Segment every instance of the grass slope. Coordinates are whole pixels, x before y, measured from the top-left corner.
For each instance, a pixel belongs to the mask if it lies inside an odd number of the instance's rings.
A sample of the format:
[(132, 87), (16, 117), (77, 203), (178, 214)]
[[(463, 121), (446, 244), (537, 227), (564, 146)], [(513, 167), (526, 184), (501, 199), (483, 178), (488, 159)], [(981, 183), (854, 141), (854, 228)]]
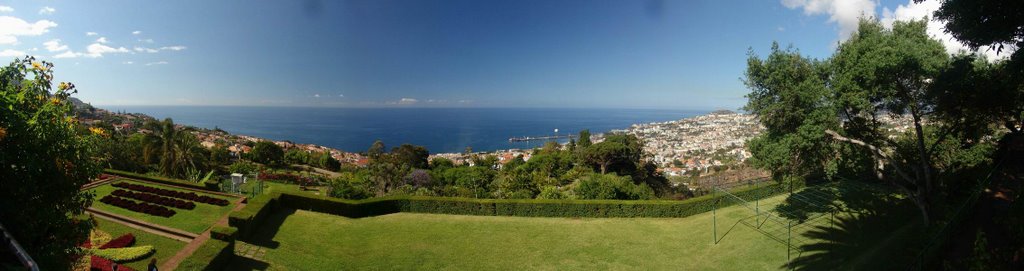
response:
[[(786, 247), (781, 243), (737, 222), (754, 213), (745, 207), (735, 206), (717, 210), (720, 244), (714, 244), (712, 234), (712, 212), (685, 218), (613, 218), (589, 219), (467, 216), (404, 213), (358, 219), (353, 219), (306, 211), (285, 210), (272, 215), (249, 243), (267, 248), (265, 256), (257, 260), (238, 258), (232, 266), (242, 269), (287, 270), (376, 269), (551, 270), (621, 269), (643, 270), (770, 270), (783, 268), (787, 260)], [(772, 203), (781, 201), (781, 196), (762, 203), (761, 208), (768, 208)], [(888, 234), (874, 234), (880, 241), (888, 238)], [(875, 242), (870, 238), (860, 237), (863, 243)], [(806, 256), (794, 253), (792, 257)]]
[[(230, 204), (226, 206), (219, 206), (202, 203), (196, 203), (196, 208), (192, 210), (187, 210), (171, 208), (177, 212), (174, 216), (167, 218), (149, 215), (106, 204), (98, 200), (118, 189), (108, 184), (106, 184), (89, 190), (96, 193), (92, 207), (104, 211), (149, 222), (194, 233), (201, 233), (211, 226), (219, 219), (229, 212), (233, 209), (234, 204)], [(133, 182), (139, 184), (167, 189), (190, 192), (195, 192), (175, 188), (170, 186), (145, 183)], [(210, 194), (200, 193), (198, 194), (235, 201), (233, 198)]]
[(96, 218), (97, 223), (96, 228), (109, 233), (114, 239), (126, 233), (132, 233), (136, 238), (135, 246), (152, 245), (156, 250), (154, 254), (146, 258), (124, 264), (136, 270), (145, 270), (150, 260), (156, 258), (159, 266), (166, 260), (172, 257), (187, 244), (186, 243), (150, 233), (100, 218)]

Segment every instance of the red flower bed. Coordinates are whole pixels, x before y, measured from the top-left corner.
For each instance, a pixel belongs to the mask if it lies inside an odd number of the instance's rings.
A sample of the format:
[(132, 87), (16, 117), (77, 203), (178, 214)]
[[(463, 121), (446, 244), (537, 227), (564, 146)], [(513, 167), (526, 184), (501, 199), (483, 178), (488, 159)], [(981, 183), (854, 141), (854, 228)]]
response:
[(181, 209), (191, 210), (195, 208), (195, 203), (168, 197), (163, 197), (152, 194), (141, 192), (132, 192), (127, 190), (119, 189), (112, 192), (111, 195), (127, 198), (138, 200), (159, 205)]
[[(91, 256), (91, 266), (90, 271), (112, 271), (113, 261), (99, 257), (95, 256)], [(118, 271), (135, 271), (135, 270), (127, 266), (118, 264)]]
[(111, 195), (107, 195), (100, 200), (100, 202), (138, 212), (163, 217), (168, 217), (173, 216), (176, 212), (165, 207), (143, 202), (137, 202)]
[(258, 176), (260, 180), (268, 180), (281, 182), (289, 184), (296, 184), (306, 186), (314, 186), (318, 184), (317, 180), (313, 178), (300, 176), (298, 175), (283, 173), (272, 173), (260, 172)]
[(135, 240), (133, 234), (127, 233), (106, 243), (99, 247), (99, 249), (115, 248), (119, 248), (131, 246)]
[(123, 182), (118, 182), (111, 185), (115, 187), (120, 188), (155, 194), (163, 196), (176, 198), (214, 205), (223, 206), (228, 206), (229, 201), (222, 199), (201, 195), (191, 192), (184, 192), (165, 189)]

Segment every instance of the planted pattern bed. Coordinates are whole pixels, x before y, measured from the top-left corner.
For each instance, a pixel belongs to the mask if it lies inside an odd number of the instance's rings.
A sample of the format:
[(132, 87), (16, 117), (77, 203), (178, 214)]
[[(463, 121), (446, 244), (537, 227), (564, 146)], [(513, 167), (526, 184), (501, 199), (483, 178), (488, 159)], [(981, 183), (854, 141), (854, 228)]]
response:
[(176, 212), (165, 207), (157, 205), (125, 199), (114, 195), (107, 195), (100, 200), (100, 202), (111, 205), (127, 209), (136, 212), (157, 216), (166, 217), (170, 217), (176, 214)]
[(121, 188), (154, 194), (164, 196), (178, 198), (203, 203), (221, 206), (225, 206), (229, 204), (227, 200), (201, 195), (199, 195), (193, 192), (183, 192), (159, 188), (143, 185), (124, 182), (120, 182), (112, 184), (113, 187)]
[(92, 188), (88, 191), (94, 192), (97, 200), (92, 207), (98, 210), (184, 231), (197, 234), (201, 233), (210, 227), (220, 218), (232, 210), (234, 197), (190, 190), (170, 185), (141, 182), (128, 179), (123, 179)]

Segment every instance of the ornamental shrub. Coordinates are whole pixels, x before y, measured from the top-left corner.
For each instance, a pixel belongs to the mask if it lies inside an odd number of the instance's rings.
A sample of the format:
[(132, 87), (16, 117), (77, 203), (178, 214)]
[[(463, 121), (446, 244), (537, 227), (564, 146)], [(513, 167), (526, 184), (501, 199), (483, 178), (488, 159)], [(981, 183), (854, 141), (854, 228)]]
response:
[(155, 252), (154, 246), (149, 245), (144, 246), (128, 247), (119, 248), (99, 249), (92, 251), (93, 255), (117, 262), (130, 262), (144, 258)]

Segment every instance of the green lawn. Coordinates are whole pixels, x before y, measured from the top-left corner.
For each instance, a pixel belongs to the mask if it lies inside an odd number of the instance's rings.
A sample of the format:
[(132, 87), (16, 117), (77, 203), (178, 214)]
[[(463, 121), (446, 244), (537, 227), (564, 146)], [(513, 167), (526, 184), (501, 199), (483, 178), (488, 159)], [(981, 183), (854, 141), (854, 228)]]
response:
[(162, 263), (173, 256), (186, 245), (186, 243), (154, 234), (149, 233), (104, 219), (96, 218), (97, 223), (96, 228), (110, 234), (113, 239), (127, 233), (132, 233), (136, 238), (135, 246), (152, 245), (156, 250), (154, 254), (146, 258), (125, 264), (136, 270), (146, 270), (145, 268), (151, 259), (157, 259), (158, 265)]
[[(108, 184), (106, 184), (89, 190), (96, 193), (92, 207), (104, 211), (140, 220), (186, 231), (198, 234), (203, 232), (226, 214), (230, 212), (234, 205), (233, 203), (226, 206), (219, 206), (202, 203), (196, 203), (196, 208), (192, 210), (187, 210), (170, 208), (178, 213), (168, 218), (149, 215), (132, 211), (100, 202), (99, 199), (118, 189)], [(169, 186), (138, 182), (133, 182), (139, 184), (167, 189), (191, 192), (195, 192), (176, 188)], [(212, 194), (200, 193), (198, 194), (235, 201), (235, 198), (227, 197)], [(114, 182), (124, 181), (123, 179)]]
[[(754, 213), (746, 208), (736, 206), (717, 210), (720, 243), (714, 244), (712, 234), (712, 212), (685, 218), (605, 218), (599, 219), (500, 217), (423, 214), (403, 213), (359, 219), (354, 219), (306, 211), (283, 210), (271, 216), (248, 243), (265, 248), (265, 254), (257, 253), (255, 259), (236, 257), (232, 267), (242, 269), (283, 270), (390, 269), (529, 270), (608, 270), (770, 270), (783, 268), (787, 260), (786, 247), (781, 243), (737, 221)], [(836, 258), (853, 260), (832, 267), (864, 268), (859, 262), (880, 262), (876, 258), (865, 259), (859, 255), (828, 255), (824, 252), (810, 252), (803, 254), (793, 253), (794, 258), (804, 256), (820, 264), (824, 260)], [(892, 237), (886, 231), (857, 237), (856, 243), (876, 247)], [(762, 208), (769, 208), (772, 201), (779, 202), (782, 196), (761, 203)]]

